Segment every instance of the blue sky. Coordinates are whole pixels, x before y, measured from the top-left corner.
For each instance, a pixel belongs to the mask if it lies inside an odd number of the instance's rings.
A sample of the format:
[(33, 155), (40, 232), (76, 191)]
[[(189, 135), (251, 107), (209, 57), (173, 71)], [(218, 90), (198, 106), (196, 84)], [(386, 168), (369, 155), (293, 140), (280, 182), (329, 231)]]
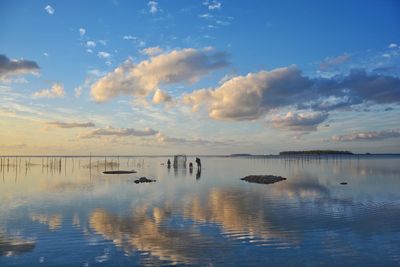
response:
[(22, 154), (85, 154), (89, 152), (104, 154), (163, 154), (176, 153), (225, 154), (242, 152), (268, 154), (290, 149), (309, 149), (330, 148), (351, 150), (355, 152), (400, 152), (399, 104), (400, 100), (399, 57), (400, 4), (395, 1), (240, 1), (113, 1), (0, 1), (0, 56), (0, 127), (7, 129), (0, 134), (0, 147), (3, 153)]

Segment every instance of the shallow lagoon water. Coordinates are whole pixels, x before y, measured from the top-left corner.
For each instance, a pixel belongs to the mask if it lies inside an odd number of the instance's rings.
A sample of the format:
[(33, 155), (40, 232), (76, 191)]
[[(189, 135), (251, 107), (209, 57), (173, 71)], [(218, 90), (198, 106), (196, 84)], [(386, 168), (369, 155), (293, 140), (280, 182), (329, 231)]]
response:
[[(400, 266), (400, 157), (392, 156), (359, 156), (312, 159), (202, 157), (203, 168), (201, 174), (184, 169), (167, 169), (165, 157), (119, 158), (120, 169), (135, 169), (139, 173), (124, 175), (103, 175), (104, 166), (96, 167), (97, 161), (102, 162), (105, 158), (92, 158), (92, 169), (86, 166), (89, 162), (88, 158), (61, 158), (61, 169), (42, 166), (42, 158), (31, 158), (29, 168), (25, 164), (26, 158), (22, 158), (19, 166), (2, 166), (0, 173), (0, 266), (158, 266), (162, 265), (255, 266)], [(271, 174), (286, 177), (286, 181), (267, 185), (247, 183), (239, 179), (250, 174)], [(157, 179), (155, 183), (135, 184), (134, 180), (142, 176)], [(187, 159), (194, 162), (194, 158)]]

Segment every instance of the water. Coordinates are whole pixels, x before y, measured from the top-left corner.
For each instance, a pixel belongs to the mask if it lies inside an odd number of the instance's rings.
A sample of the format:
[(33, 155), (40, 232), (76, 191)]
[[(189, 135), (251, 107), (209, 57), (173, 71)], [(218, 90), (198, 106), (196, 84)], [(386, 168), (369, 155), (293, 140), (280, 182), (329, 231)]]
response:
[[(118, 159), (122, 170), (136, 169), (139, 173), (126, 175), (104, 175), (104, 158), (62, 158), (50, 164), (46, 158), (18, 158), (14, 167), (15, 158), (11, 158), (8, 167), (3, 164), (0, 171), (0, 266), (135, 266), (183, 265), (222, 266), (400, 266), (400, 157), (388, 156), (370, 156), (321, 159), (241, 158), (204, 157), (202, 173), (190, 173), (189, 169), (169, 170), (164, 164), (168, 158), (107, 158), (114, 161), (114, 165), (107, 164), (107, 168), (117, 168)], [(287, 177), (286, 181), (270, 185), (250, 184), (239, 179), (249, 174), (272, 174)], [(155, 183), (135, 184), (134, 180), (142, 176), (157, 179)], [(89, 160), (93, 166), (88, 169)], [(188, 162), (195, 160), (189, 156)], [(349, 185), (339, 185), (345, 181)]]

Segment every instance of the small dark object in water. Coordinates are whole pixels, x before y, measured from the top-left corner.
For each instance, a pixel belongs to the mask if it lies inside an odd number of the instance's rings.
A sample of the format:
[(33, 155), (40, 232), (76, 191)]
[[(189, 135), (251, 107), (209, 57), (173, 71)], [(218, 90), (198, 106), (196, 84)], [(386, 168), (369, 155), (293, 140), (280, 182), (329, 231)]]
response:
[(121, 170), (117, 170), (115, 171), (104, 171), (103, 174), (128, 174), (135, 173), (137, 172), (133, 170), (129, 171)]
[(142, 177), (134, 181), (136, 184), (143, 183), (147, 183), (154, 182), (157, 180), (152, 180), (145, 177)]
[(339, 184), (343, 185), (347, 185), (349, 183), (345, 182), (342, 182)]
[(251, 183), (267, 184), (271, 184), (285, 180), (287, 179), (280, 176), (268, 175), (250, 175), (240, 179)]

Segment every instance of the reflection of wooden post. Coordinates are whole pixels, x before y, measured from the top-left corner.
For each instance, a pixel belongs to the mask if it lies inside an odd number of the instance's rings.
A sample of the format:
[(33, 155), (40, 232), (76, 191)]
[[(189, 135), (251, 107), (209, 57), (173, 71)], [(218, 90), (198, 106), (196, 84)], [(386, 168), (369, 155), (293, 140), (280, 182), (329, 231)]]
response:
[(106, 158), (105, 156), (105, 161), (104, 165), (105, 165), (104, 171), (108, 170), (107, 169), (107, 163)]

